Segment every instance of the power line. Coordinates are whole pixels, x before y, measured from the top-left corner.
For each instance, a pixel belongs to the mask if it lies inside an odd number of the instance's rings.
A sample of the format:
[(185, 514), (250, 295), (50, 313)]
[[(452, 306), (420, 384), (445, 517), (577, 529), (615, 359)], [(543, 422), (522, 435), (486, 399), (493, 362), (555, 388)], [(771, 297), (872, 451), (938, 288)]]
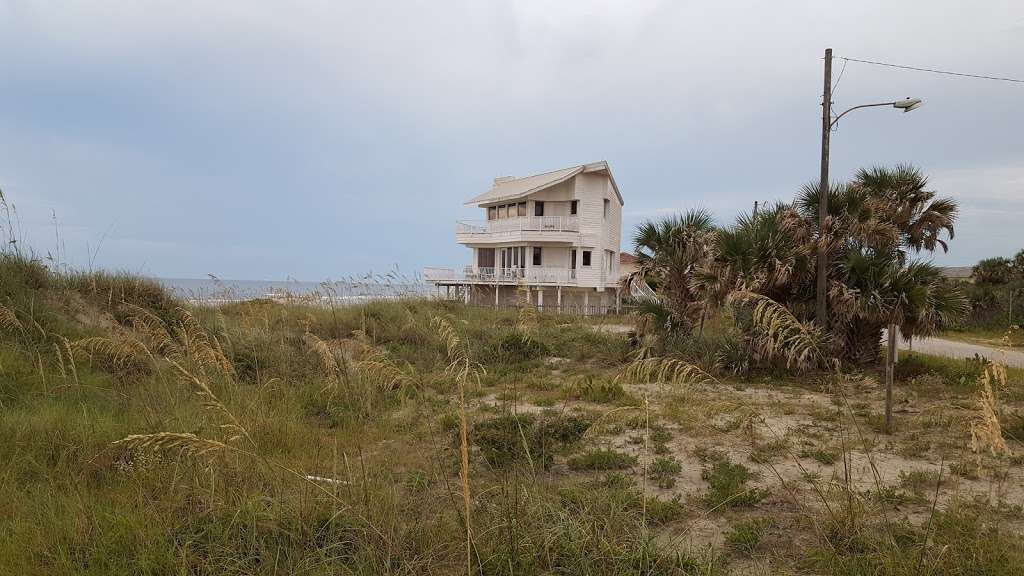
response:
[(956, 72), (926, 68), (909, 66), (876, 61), (864, 60), (837, 56), (835, 57), (843, 60), (895, 68), (955, 76), (1018, 83), (1024, 84), (1024, 79), (1020, 79), (1005, 77), (999, 77), (983, 75)]
[(845, 58), (844, 63), (842, 68), (832, 88), (833, 96), (837, 90), (845, 72), (848, 62)]

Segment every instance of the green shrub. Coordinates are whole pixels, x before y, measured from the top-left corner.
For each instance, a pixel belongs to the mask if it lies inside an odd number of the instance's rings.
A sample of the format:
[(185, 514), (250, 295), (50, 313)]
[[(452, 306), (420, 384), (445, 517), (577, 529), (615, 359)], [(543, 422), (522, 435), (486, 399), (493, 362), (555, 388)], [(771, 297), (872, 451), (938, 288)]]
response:
[(833, 449), (829, 449), (820, 447), (809, 447), (804, 449), (797, 455), (801, 458), (810, 458), (824, 465), (829, 465), (833, 464), (838, 460), (839, 452)]
[(659, 488), (668, 489), (673, 487), (676, 483), (676, 476), (681, 472), (682, 468), (680, 464), (675, 458), (669, 457), (662, 457), (656, 459), (651, 465), (647, 472), (649, 476)]
[(726, 456), (713, 461), (710, 467), (706, 467), (702, 473), (702, 478), (709, 483), (709, 489), (704, 498), (705, 505), (713, 510), (725, 507), (739, 507), (752, 506), (767, 496), (767, 491), (746, 485), (755, 476), (746, 467), (741, 464), (731, 462)]
[(637, 461), (636, 457), (610, 449), (594, 449), (572, 457), (568, 461), (569, 467), (574, 470), (598, 470), (602, 471), (627, 469), (635, 465)]
[(648, 497), (646, 501), (646, 517), (647, 523), (655, 525), (665, 525), (677, 520), (681, 519), (686, 516), (686, 509), (679, 496), (677, 495), (668, 500), (665, 500), (654, 497)]
[(978, 509), (955, 506), (937, 512), (928, 523), (929, 531), (903, 521), (886, 523), (858, 517), (844, 531), (843, 539), (834, 530), (830, 532), (827, 544), (809, 553), (805, 567), (808, 572), (839, 575), (888, 574), (909, 576), (923, 573), (948, 576), (981, 574), (999, 576), (1020, 573), (1020, 566), (1024, 565), (1024, 542), (1017, 531), (1008, 526), (1001, 526), (988, 508)]
[(538, 417), (530, 414), (505, 414), (475, 423), (470, 434), (471, 442), (478, 447), (488, 464), (497, 468), (507, 467), (513, 464), (530, 462), (545, 469), (551, 466), (554, 454), (577, 442), (590, 426), (591, 422), (584, 418), (573, 415), (544, 414)]
[(910, 381), (928, 374), (936, 374), (941, 376), (947, 386), (963, 390), (971, 390), (987, 363), (987, 359), (976, 354), (972, 357), (960, 359), (952, 359), (909, 352), (901, 355), (900, 360), (896, 365), (895, 378), (902, 381)]
[(502, 337), (484, 357), (489, 361), (504, 363), (516, 363), (536, 359), (547, 355), (549, 351), (547, 346), (542, 342), (532, 337), (516, 332), (512, 332)]
[(596, 379), (588, 375), (576, 384), (576, 388), (580, 399), (599, 404), (632, 405), (637, 405), (638, 401), (624, 389), (619, 381), (611, 380)]
[(934, 491), (940, 479), (938, 472), (931, 470), (918, 469), (909, 471), (900, 471), (898, 477), (900, 486), (916, 495), (921, 496)]
[(740, 522), (732, 526), (730, 530), (725, 536), (726, 545), (731, 548), (740, 552), (751, 554), (755, 551), (772, 524), (770, 518), (757, 518)]

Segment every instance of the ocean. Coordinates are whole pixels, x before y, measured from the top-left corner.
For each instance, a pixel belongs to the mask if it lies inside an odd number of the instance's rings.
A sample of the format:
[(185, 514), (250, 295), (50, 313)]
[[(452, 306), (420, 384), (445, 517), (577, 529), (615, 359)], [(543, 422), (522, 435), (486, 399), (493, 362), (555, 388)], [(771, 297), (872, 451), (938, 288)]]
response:
[(389, 300), (412, 297), (431, 297), (434, 293), (434, 287), (417, 279), (376, 275), (367, 277), (335, 281), (313, 282), (290, 279), (281, 281), (267, 280), (234, 280), (214, 278), (197, 279), (179, 278), (153, 278), (179, 297), (195, 302), (220, 303), (247, 300), (258, 298), (270, 298), (284, 300), (301, 300), (307, 302), (339, 303), (375, 300)]

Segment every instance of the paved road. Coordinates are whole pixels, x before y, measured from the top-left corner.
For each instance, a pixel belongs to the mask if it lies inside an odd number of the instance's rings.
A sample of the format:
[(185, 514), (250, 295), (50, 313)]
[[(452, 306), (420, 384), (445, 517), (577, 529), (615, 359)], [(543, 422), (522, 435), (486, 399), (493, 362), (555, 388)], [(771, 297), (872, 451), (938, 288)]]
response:
[[(976, 353), (992, 361), (1015, 367), (1024, 368), (1024, 352), (998, 349), (986, 346), (939, 338), (914, 338), (912, 350), (934, 355), (956, 358), (972, 357)], [(901, 342), (900, 350), (906, 350), (908, 346), (906, 342)]]

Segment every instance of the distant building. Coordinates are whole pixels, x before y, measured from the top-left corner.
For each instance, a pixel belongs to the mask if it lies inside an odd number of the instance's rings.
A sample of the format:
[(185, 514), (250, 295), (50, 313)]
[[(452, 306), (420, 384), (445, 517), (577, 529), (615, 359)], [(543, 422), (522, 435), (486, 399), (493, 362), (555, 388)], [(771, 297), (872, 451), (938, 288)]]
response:
[(624, 278), (637, 271), (638, 268), (637, 263), (637, 258), (634, 254), (627, 252), (621, 252), (619, 256), (619, 264), (620, 276)]
[(471, 263), (462, 269), (428, 268), (423, 271), (425, 279), (468, 303), (502, 305), (515, 304), (525, 297), (537, 307), (584, 313), (598, 313), (617, 310), (621, 302), (619, 283), (623, 261), (619, 251), (623, 200), (607, 162), (601, 161), (524, 177), (497, 177), (489, 191), (466, 201), (482, 210), (482, 220), (456, 222), (456, 241), (471, 250)]
[(945, 267), (941, 268), (942, 276), (952, 281), (965, 282), (972, 282), (973, 267)]

